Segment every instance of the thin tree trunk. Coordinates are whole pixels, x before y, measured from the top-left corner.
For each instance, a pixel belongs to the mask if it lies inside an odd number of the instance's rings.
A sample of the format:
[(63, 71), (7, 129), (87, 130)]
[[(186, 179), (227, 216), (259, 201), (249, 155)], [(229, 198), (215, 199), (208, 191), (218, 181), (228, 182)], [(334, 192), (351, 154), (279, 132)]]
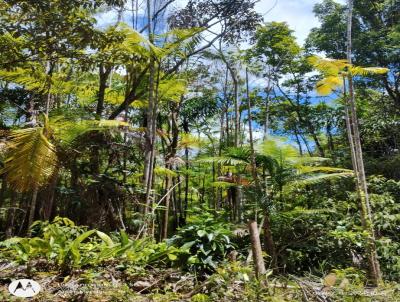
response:
[(271, 267), (276, 270), (277, 264), (277, 258), (275, 244), (273, 240), (272, 232), (271, 228), (271, 224), (269, 215), (264, 215), (263, 229), (264, 235), (264, 242), (265, 248), (268, 254), (271, 258)]
[(0, 208), (3, 207), (6, 197), (5, 199), (7, 189), (7, 185), (6, 176), (7, 175), (3, 174), (2, 179), (1, 185), (2, 184), (0, 191)]
[(314, 127), (311, 127), (311, 135), (314, 141), (319, 153), (321, 157), (325, 157), (325, 152), (322, 146), (316, 133), (315, 134), (315, 130)]
[(16, 193), (13, 191), (12, 190), (11, 195), (10, 208), (7, 214), (7, 223), (5, 233), (6, 238), (10, 238), (13, 236), (14, 232), (13, 233), (15, 217), (17, 205), (16, 197)]
[[(232, 67), (228, 67), (230, 71), (232, 79), (234, 86), (234, 97), (235, 119), (235, 123), (234, 121), (235, 126), (234, 131), (234, 147), (239, 147), (240, 125), (240, 110), (238, 92), (238, 80), (236, 71)], [(237, 175), (236, 180), (236, 187), (234, 187), (235, 192), (233, 201), (234, 203), (234, 216), (237, 221), (240, 222), (241, 212), (240, 214), (241, 208), (241, 194), (240, 181), (240, 177), (241, 176)]]
[(166, 186), (165, 184), (166, 190), (166, 194), (164, 206), (165, 206), (164, 215), (162, 221), (161, 240), (166, 239), (168, 236), (168, 229), (169, 217), (169, 213), (171, 194), (169, 192), (171, 185), (171, 176), (167, 175), (166, 180)]
[[(351, 72), (349, 72), (348, 77), (349, 95), (348, 99), (350, 118), (350, 125), (352, 126), (352, 130), (354, 145), (354, 157), (359, 189), (361, 206), (361, 214), (364, 219), (364, 228), (369, 234), (367, 241), (367, 255), (369, 266), (369, 277), (373, 286), (378, 286), (381, 280), (380, 264), (377, 255), (372, 215), (369, 200), (366, 178), (365, 174), (362, 150), (358, 125), (358, 121), (356, 109), (354, 90), (353, 80)], [(350, 64), (352, 63), (352, 24), (353, 0), (348, 0), (347, 31), (347, 59)]]
[(32, 192), (32, 197), (29, 209), (28, 227), (29, 228), (32, 224), (34, 220), (35, 216), (36, 207), (37, 201), (37, 197), (39, 189), (37, 186), (35, 186)]
[(264, 118), (264, 124), (263, 139), (266, 140), (268, 139), (269, 129), (269, 123), (270, 107), (270, 103), (269, 96), (267, 96), (265, 104), (265, 110), (266, 110)]
[(332, 158), (334, 163), (336, 161), (335, 154), (335, 148), (332, 133), (332, 125), (330, 121), (328, 121), (326, 127), (326, 133), (328, 140), (329, 152), (330, 150), (330, 155)]
[(251, 157), (251, 162), (252, 174), (253, 180), (257, 189), (260, 189), (260, 186), (257, 173), (256, 160), (253, 137), (252, 124), (251, 102), (250, 99), (249, 90), (248, 71), (246, 67), (246, 91), (248, 115), (249, 136), (250, 147)]
[[(145, 135), (145, 149), (144, 182), (144, 186), (146, 191), (145, 200), (145, 205), (144, 212), (146, 215), (149, 211), (151, 206), (151, 199), (150, 195), (152, 187), (153, 172), (154, 162), (154, 155), (156, 127), (156, 114), (157, 110), (156, 103), (154, 95), (155, 81), (155, 59), (154, 54), (150, 49), (151, 53), (150, 55), (149, 72), (149, 90), (147, 116), (147, 125)], [(151, 1), (147, 0), (147, 7), (148, 29), (149, 41), (153, 43), (152, 24)]]
[(299, 148), (300, 155), (302, 156), (303, 154), (303, 150), (299, 137), (298, 129), (296, 125), (294, 129), (295, 133), (295, 138)]
[(307, 151), (307, 153), (310, 155), (308, 156), (312, 156), (313, 155), (311, 149), (307, 140), (305, 136), (301, 134), (299, 134), (299, 135), (303, 141), (306, 147)]
[(239, 99), (238, 101), (238, 83), (236, 75), (234, 71), (232, 71), (231, 74), (234, 86), (234, 98), (235, 118), (235, 129), (234, 146), (237, 147), (239, 146), (240, 122)]
[(46, 190), (47, 200), (45, 200), (45, 204), (42, 205), (42, 219), (45, 220), (50, 220), (54, 205), (56, 189), (59, 177), (58, 176), (58, 170), (59, 168), (57, 167), (48, 186)]
[[(172, 138), (171, 142), (168, 147), (168, 152), (166, 158), (166, 169), (172, 169), (173, 165), (170, 161), (176, 156), (178, 144), (179, 136), (179, 131), (178, 118), (180, 109), (180, 105), (173, 102), (171, 105), (171, 112), (170, 117)], [(170, 205), (171, 193), (167, 193), (167, 195), (165, 198), (165, 208), (163, 221), (162, 234), (161, 239), (166, 239), (168, 234), (169, 209)], [(166, 192), (169, 192), (171, 185), (171, 176), (167, 176), (166, 183)], [(183, 96), (181, 96), (181, 102), (183, 102)]]
[(263, 259), (261, 246), (258, 228), (257, 227), (257, 222), (255, 221), (249, 221), (248, 225), (249, 229), (251, 242), (253, 259), (255, 271), (256, 276), (258, 277), (266, 272), (264, 261)]
[(99, 70), (99, 86), (97, 102), (96, 113), (96, 118), (100, 120), (104, 109), (104, 107), (105, 91), (107, 87), (107, 80), (111, 72), (111, 68), (110, 66), (104, 67), (104, 65), (100, 63)]

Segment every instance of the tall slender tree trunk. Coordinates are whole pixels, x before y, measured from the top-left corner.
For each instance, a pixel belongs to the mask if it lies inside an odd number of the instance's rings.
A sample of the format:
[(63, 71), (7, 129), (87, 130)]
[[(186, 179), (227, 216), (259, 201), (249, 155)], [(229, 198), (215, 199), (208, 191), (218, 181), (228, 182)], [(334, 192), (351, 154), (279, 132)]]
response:
[[(240, 110), (238, 90), (238, 82), (237, 71), (232, 68), (230, 68), (231, 75), (234, 86), (234, 100), (235, 116), (235, 120), (234, 125), (235, 123), (234, 134), (234, 146), (237, 147), (239, 146), (240, 132)], [(236, 178), (236, 183), (238, 184), (234, 188), (235, 192), (234, 197), (234, 207), (235, 211), (234, 216), (239, 223), (241, 220), (241, 198), (240, 175), (238, 174)]]
[(255, 154), (253, 137), (252, 124), (251, 102), (250, 98), (249, 89), (249, 87), (248, 72), (247, 67), (245, 71), (246, 73), (246, 93), (247, 103), (248, 117), (249, 137), (251, 162), (252, 174), (253, 180), (257, 189), (259, 189), (260, 188), (259, 183), (257, 172), (256, 162), (256, 158)]
[[(361, 206), (361, 213), (364, 229), (368, 232), (367, 245), (366, 249), (369, 267), (369, 277), (372, 284), (377, 287), (381, 280), (381, 275), (380, 266), (377, 255), (372, 215), (370, 205), (365, 172), (364, 167), (363, 157), (356, 108), (353, 80), (351, 72), (350, 70), (348, 73), (348, 85), (349, 93), (348, 100), (350, 125), (354, 148), (351, 149), (354, 153), (351, 160), (354, 160), (353, 166), (356, 174)], [(352, 63), (352, 26), (353, 4), (353, 0), (348, 0), (347, 31), (347, 59), (350, 64)]]
[(300, 133), (299, 135), (302, 140), (303, 141), (305, 146), (306, 146), (307, 152), (309, 155), (310, 156), (314, 155), (313, 154), (310, 147), (309, 143), (306, 138), (305, 135), (304, 135)]
[(234, 98), (235, 118), (235, 129), (234, 146), (237, 147), (239, 146), (240, 125), (240, 112), (239, 108), (238, 89), (238, 82), (237, 77), (234, 70), (233, 72), (231, 73), (234, 86)]
[[(252, 126), (251, 102), (250, 99), (249, 89), (248, 72), (246, 67), (246, 92), (248, 115), (249, 134), (251, 157), (252, 176), (257, 191), (261, 191), (262, 189), (261, 185), (259, 181), (257, 173), (256, 160), (253, 137)], [(271, 262), (273, 268), (276, 269), (276, 254), (275, 245), (271, 229), (269, 213), (268, 209), (265, 209), (264, 214), (264, 221), (263, 225), (264, 231), (264, 236), (265, 246), (267, 251), (271, 257), (272, 261)], [(254, 246), (253, 249), (253, 256), (255, 256), (254, 253)]]
[[(166, 169), (172, 169), (173, 165), (171, 162), (176, 155), (177, 151), (179, 136), (179, 129), (178, 120), (180, 108), (180, 104), (172, 102), (171, 107), (171, 112), (170, 117), (172, 138), (171, 142), (168, 147), (168, 152), (166, 158)], [(166, 179), (166, 195), (164, 204), (165, 208), (163, 220), (162, 233), (161, 239), (166, 239), (168, 234), (168, 227), (169, 215), (170, 201), (172, 193), (173, 192), (169, 192), (172, 185), (171, 176), (168, 175)], [(181, 102), (183, 102), (183, 96), (181, 96)]]
[(266, 140), (268, 139), (270, 118), (270, 98), (268, 95), (266, 98), (265, 105), (265, 109), (264, 124), (263, 139)]
[[(166, 194), (164, 206), (165, 206), (164, 213), (162, 221), (161, 240), (166, 239), (168, 236), (169, 213), (171, 194), (169, 191), (171, 186), (172, 181), (171, 180), (171, 176), (167, 175), (166, 180), (166, 186), (165, 184), (166, 190)], [(167, 164), (167, 168), (171, 168), (168, 166)]]
[[(149, 86), (148, 90), (149, 94), (148, 98), (147, 119), (147, 125), (145, 133), (145, 154), (144, 173), (145, 201), (144, 213), (146, 214), (149, 212), (151, 205), (151, 193), (153, 176), (155, 153), (154, 155), (156, 128), (156, 114), (157, 110), (156, 101), (154, 95), (155, 82), (156, 68), (155, 55), (150, 48), (149, 79)], [(150, 43), (153, 43), (153, 37), (152, 28), (153, 30), (152, 20), (151, 1), (147, 0), (148, 34)]]

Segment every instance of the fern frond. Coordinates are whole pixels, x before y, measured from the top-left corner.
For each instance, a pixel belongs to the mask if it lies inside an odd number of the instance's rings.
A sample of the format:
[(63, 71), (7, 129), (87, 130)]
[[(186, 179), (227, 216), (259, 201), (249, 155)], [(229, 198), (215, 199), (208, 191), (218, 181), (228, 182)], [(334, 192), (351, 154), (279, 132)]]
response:
[(155, 175), (159, 176), (163, 176), (176, 177), (178, 174), (174, 171), (170, 169), (164, 167), (158, 166), (154, 168), (154, 171)]
[(158, 88), (159, 90), (159, 98), (162, 100), (168, 100), (176, 102), (179, 102), (182, 95), (185, 94), (187, 87), (187, 81), (183, 79), (171, 78), (173, 79), (166, 79), (161, 81)]
[(243, 165), (247, 165), (248, 163), (247, 161), (239, 159), (232, 158), (227, 156), (217, 156), (213, 157), (204, 157), (196, 160), (196, 162), (201, 163), (216, 163), (220, 164), (224, 166), (230, 166)]
[(125, 34), (125, 38), (121, 46), (121, 50), (127, 52), (135, 53), (144, 57), (150, 57), (149, 48), (157, 57), (161, 57), (165, 51), (163, 49), (158, 47), (153, 44), (146, 38), (137, 31), (132, 28), (128, 25), (124, 23), (120, 23), (118, 26), (118, 30), (121, 30)]
[(211, 183), (211, 186), (217, 188), (225, 189), (227, 188), (236, 186), (236, 184), (231, 182), (217, 181)]
[(39, 64), (31, 64), (23, 68), (19, 67), (12, 70), (0, 70), (0, 79), (17, 84), (23, 86), (27, 90), (34, 91), (39, 93), (64, 94), (70, 93), (73, 89), (72, 83), (66, 80), (67, 75), (61, 72), (54, 72), (51, 77), (47, 75), (43, 66)]
[(300, 173), (312, 173), (316, 172), (325, 173), (343, 173), (341, 172), (348, 173), (353, 173), (353, 171), (348, 169), (342, 168), (333, 167), (321, 166), (302, 166), (297, 168), (297, 169), (299, 172)]
[(342, 77), (331, 75), (333, 76), (328, 76), (317, 82), (316, 86), (316, 90), (319, 95), (328, 95), (330, 94), (336, 89), (343, 86), (343, 81)]
[(307, 59), (310, 64), (318, 70), (325, 74), (326, 75), (331, 75), (335, 76), (339, 74), (340, 71), (344, 69), (348, 66), (350, 65), (347, 60), (343, 59), (341, 60), (337, 60), (326, 58), (322, 58), (318, 56), (312, 56)]
[(278, 215), (287, 216), (285, 217), (292, 216), (311, 215), (316, 215), (326, 213), (331, 213), (335, 212), (334, 210), (330, 209), (308, 209), (301, 207), (296, 207), (292, 210), (278, 213)]
[(182, 133), (181, 132), (180, 137), (178, 144), (178, 147), (182, 149), (186, 148), (190, 149), (199, 147), (204, 143), (202, 139), (189, 133)]
[(52, 118), (50, 121), (50, 124), (54, 132), (55, 137), (63, 146), (63, 144), (67, 145), (70, 144), (80, 136), (91, 131), (104, 131), (117, 128), (122, 126), (125, 127), (129, 127), (129, 124), (125, 122), (114, 120), (80, 120), (82, 121), (67, 120), (62, 116)]
[(342, 178), (353, 177), (355, 173), (351, 172), (340, 172), (338, 173), (322, 174), (301, 179), (295, 180), (290, 183), (290, 185), (294, 186), (299, 185), (305, 185), (316, 184), (326, 180), (332, 180)]
[(389, 70), (390, 69), (379, 67), (366, 67), (354, 66), (353, 64), (350, 68), (351, 74), (356, 75), (364, 76), (380, 74), (386, 74)]
[(293, 146), (284, 142), (281, 138), (271, 138), (264, 141), (256, 147), (257, 151), (260, 155), (272, 157), (273, 159), (281, 161), (281, 160), (285, 161), (288, 159), (294, 160), (293, 159), (301, 158), (300, 157), (299, 151)]

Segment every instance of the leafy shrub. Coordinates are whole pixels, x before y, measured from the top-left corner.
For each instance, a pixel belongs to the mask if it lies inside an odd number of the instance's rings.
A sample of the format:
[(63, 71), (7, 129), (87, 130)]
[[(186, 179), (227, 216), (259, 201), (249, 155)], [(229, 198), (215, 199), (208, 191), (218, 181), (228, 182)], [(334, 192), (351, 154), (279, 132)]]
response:
[(210, 214), (205, 213), (196, 215), (192, 222), (178, 230), (178, 233), (170, 239), (168, 241), (169, 246), (174, 246), (187, 252), (187, 254), (181, 253), (178, 260), (184, 268), (194, 271), (204, 272), (207, 273), (214, 271), (219, 263), (224, 260), (228, 252), (234, 249), (234, 246), (231, 242), (232, 233), (230, 229), (230, 226), (223, 222), (217, 220)]
[(85, 227), (76, 226), (72, 221), (66, 218), (56, 217), (53, 222), (35, 222), (31, 227), (32, 233), (38, 236), (31, 238), (23, 238), (15, 237), (5, 241), (0, 244), (6, 251), (11, 252), (14, 259), (20, 263), (27, 263), (31, 260), (38, 258), (44, 258), (58, 267), (64, 272), (68, 272), (71, 268), (89, 265), (98, 265), (105, 261), (118, 258), (129, 264), (141, 265), (144, 266), (151, 263), (158, 262), (170, 263), (177, 259), (181, 251), (177, 247), (169, 246), (164, 242), (158, 244), (147, 238), (136, 240), (131, 240), (123, 230), (111, 237), (104, 233), (97, 230), (89, 230)]

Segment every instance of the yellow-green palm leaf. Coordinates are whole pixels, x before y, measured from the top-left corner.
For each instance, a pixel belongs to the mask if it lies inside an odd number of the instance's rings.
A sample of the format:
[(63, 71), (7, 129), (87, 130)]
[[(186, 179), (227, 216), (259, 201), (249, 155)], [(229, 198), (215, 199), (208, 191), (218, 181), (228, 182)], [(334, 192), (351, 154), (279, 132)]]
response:
[(46, 184), (52, 176), (56, 167), (57, 159), (56, 153), (54, 145), (50, 142), (46, 136), (48, 131), (47, 127), (37, 127), (35, 128), (30, 128), (13, 131), (8, 142), (8, 155), (1, 173), (5, 173), (8, 183), (16, 190), (22, 192), (28, 191)]
[(328, 76), (323, 79), (317, 82), (316, 89), (317, 93), (320, 95), (327, 95), (331, 94), (334, 90), (343, 86), (343, 78), (342, 78), (338, 76)]
[(331, 94), (334, 90), (343, 86), (343, 78), (348, 75), (357, 76), (364, 76), (381, 74), (385, 74), (389, 71), (387, 68), (377, 67), (366, 67), (356, 66), (350, 63), (346, 60), (336, 60), (327, 58), (323, 58), (316, 56), (312, 56), (308, 58), (308, 62), (323, 74), (324, 78), (317, 83), (316, 88), (318, 94), (323, 95), (327, 95)]

